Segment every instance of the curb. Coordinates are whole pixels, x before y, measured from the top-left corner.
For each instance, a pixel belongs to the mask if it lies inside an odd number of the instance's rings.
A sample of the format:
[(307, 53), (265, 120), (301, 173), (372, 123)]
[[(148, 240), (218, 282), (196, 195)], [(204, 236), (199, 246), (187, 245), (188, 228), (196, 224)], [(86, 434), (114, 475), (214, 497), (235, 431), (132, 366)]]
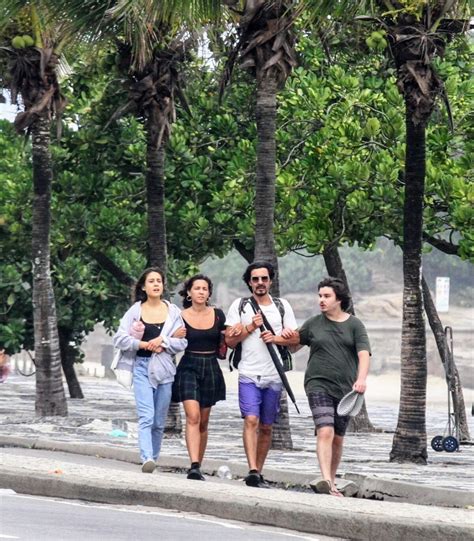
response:
[(222, 487), (213, 493), (201, 491), (197, 494), (193, 494), (179, 486), (173, 487), (156, 486), (152, 488), (144, 487), (137, 489), (120, 483), (95, 479), (82, 480), (73, 476), (68, 479), (52, 478), (43, 474), (18, 474), (0, 471), (0, 486), (12, 489), (17, 492), (52, 497), (84, 500), (110, 504), (151, 506), (210, 515), (221, 518), (267, 525), (309, 533), (346, 538), (350, 531), (350, 539), (367, 541), (383, 537), (384, 541), (399, 541), (404, 538), (413, 541), (459, 541), (472, 538), (474, 530), (471, 524), (463, 525), (423, 520), (418, 517), (410, 518), (390, 515), (384, 516), (370, 515), (360, 510), (341, 509), (336, 510), (296, 501), (274, 502), (258, 498), (259, 494), (237, 494), (233, 491), (232, 498), (220, 497)]
[(460, 490), (427, 486), (395, 480), (390, 480), (379, 478), (373, 478), (354, 473), (345, 473), (344, 478), (354, 482), (358, 487), (357, 497), (361, 498), (388, 501), (408, 502), (422, 505), (463, 508), (470, 507), (474, 507), (474, 493)]
[[(358, 486), (357, 498), (410, 503), (420, 505), (462, 508), (474, 507), (474, 493), (460, 490), (434, 487), (399, 481), (366, 476), (354, 473), (347, 473), (343, 475), (343, 480), (352, 481)], [(93, 456), (136, 464), (140, 464), (138, 451), (108, 445), (81, 443), (81, 444), (57, 441), (44, 438), (30, 438), (10, 436), (0, 436), (0, 447), (20, 447), (33, 449), (64, 452), (80, 455)], [(315, 475), (302, 474), (295, 472), (266, 468), (265, 477), (268, 481), (282, 488), (295, 488), (311, 491), (310, 484), (314, 479)], [(247, 465), (239, 462), (206, 459), (201, 469), (206, 475), (215, 475), (219, 467), (224, 464), (228, 466), (233, 477), (244, 478), (248, 472)], [(157, 465), (165, 471), (188, 470), (190, 461), (186, 458), (161, 455)]]

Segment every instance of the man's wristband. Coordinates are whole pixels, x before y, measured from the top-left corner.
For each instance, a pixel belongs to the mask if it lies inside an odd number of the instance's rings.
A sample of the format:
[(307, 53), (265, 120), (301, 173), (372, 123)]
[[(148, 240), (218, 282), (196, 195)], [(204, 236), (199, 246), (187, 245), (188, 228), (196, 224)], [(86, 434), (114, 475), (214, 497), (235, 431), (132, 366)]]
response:
[(245, 328), (248, 334), (250, 334), (256, 329), (250, 330), (248, 329), (249, 325), (246, 325)]

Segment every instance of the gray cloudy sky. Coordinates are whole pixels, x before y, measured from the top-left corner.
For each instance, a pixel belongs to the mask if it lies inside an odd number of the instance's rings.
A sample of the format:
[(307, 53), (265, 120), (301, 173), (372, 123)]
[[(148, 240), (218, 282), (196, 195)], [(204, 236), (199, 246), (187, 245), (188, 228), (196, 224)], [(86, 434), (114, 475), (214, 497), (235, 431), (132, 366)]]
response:
[(9, 119), (7, 120), (13, 121), (16, 113), (16, 106), (12, 106), (8, 103), (9, 104), (4, 104), (0, 103), (0, 118), (5, 119)]

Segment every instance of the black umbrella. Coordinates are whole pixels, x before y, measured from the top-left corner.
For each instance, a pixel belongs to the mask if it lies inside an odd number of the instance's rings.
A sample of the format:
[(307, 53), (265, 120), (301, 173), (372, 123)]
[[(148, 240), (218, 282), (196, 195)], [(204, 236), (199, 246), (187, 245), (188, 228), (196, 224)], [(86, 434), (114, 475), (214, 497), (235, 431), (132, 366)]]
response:
[[(294, 404), (294, 405), (299, 415), (300, 413), (299, 408), (298, 408), (294, 394), (291, 388), (282, 364), (276, 351), (274, 345), (270, 343), (266, 343), (268, 350), (277, 371), (286, 390), (288, 395)], [(259, 309), (254, 297), (250, 297), (249, 301), (256, 315)], [(260, 325), (260, 331), (262, 332), (267, 330), (264, 325)]]

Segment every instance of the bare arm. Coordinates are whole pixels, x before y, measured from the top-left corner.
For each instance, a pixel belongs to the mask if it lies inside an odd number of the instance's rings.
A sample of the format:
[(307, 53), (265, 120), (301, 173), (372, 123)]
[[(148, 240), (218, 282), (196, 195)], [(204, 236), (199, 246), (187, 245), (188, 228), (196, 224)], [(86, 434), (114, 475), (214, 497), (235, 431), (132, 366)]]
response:
[(366, 381), (370, 365), (370, 356), (368, 350), (363, 350), (358, 353), (359, 364), (358, 367), (358, 372), (357, 379), (353, 386), (354, 390), (360, 393), (365, 393), (367, 386)]
[(273, 343), (280, 346), (296, 346), (299, 342), (299, 333), (296, 331), (290, 331), (287, 329), (285, 329), (285, 336), (281, 335), (275, 335), (269, 331), (265, 331), (261, 333), (262, 340), (266, 343)]
[(252, 317), (252, 323), (245, 325), (238, 323), (234, 325), (227, 328), (225, 334), (225, 340), (227, 345), (232, 348), (235, 348), (236, 345), (244, 340), (252, 333), (263, 324), (263, 319), (260, 311)]
[(227, 327), (225, 331), (225, 341), (228, 346), (233, 349), (237, 346), (237, 344), (241, 342), (250, 334), (240, 322), (234, 325)]

